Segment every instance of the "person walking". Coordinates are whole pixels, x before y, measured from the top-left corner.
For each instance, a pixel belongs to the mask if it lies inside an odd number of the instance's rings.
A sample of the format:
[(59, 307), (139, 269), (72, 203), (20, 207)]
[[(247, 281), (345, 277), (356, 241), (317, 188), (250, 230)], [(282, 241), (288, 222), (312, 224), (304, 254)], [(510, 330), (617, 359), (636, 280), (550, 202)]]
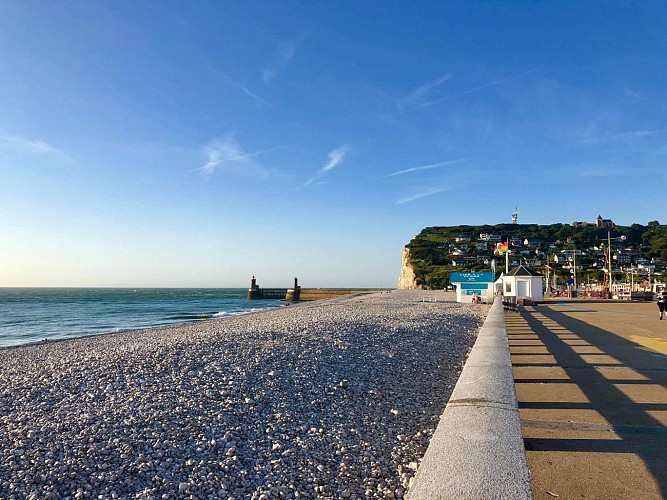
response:
[(657, 303), (660, 313), (659, 319), (662, 320), (664, 315), (665, 309), (667, 302), (667, 292), (664, 287), (663, 287), (658, 290), (656, 298), (657, 298)]

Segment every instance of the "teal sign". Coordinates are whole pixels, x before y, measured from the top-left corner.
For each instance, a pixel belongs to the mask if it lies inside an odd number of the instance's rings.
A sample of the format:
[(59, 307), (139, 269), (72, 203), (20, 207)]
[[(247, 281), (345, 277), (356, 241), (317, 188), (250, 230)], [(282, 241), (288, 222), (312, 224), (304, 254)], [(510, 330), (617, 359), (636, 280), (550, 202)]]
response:
[(453, 272), (450, 277), (450, 283), (494, 283), (494, 273), (490, 272)]

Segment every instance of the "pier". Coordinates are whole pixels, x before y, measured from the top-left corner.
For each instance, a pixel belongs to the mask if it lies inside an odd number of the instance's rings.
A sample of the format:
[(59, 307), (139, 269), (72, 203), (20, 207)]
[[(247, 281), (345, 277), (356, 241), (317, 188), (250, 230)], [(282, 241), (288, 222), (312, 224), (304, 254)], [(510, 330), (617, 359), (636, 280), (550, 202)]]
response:
[(254, 299), (270, 299), (285, 300), (287, 293), (287, 288), (259, 288), (254, 291), (256, 293), (251, 297), (247, 298)]
[(369, 288), (365, 289), (355, 288), (303, 288), (299, 286), (297, 278), (294, 278), (294, 286), (291, 288), (260, 288), (257, 284), (256, 276), (252, 276), (247, 298), (251, 300), (267, 299), (271, 300), (302, 301), (310, 301), (334, 298), (354, 294), (365, 294), (379, 292), (387, 292), (387, 289), (383, 289)]
[(294, 278), (294, 288), (260, 288), (257, 284), (255, 276), (252, 276), (250, 288), (248, 290), (247, 298), (251, 300), (265, 299), (266, 300), (278, 300), (299, 301), (301, 288), (298, 284), (297, 278)]

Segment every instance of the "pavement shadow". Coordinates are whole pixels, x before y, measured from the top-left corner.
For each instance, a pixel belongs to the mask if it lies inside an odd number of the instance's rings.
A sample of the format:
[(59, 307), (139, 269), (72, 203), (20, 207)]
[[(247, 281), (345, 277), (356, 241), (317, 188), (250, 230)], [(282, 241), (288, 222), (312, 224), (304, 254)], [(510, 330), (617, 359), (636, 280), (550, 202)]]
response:
[[(522, 309), (519, 314), (529, 328), (521, 330), (536, 335), (543, 346), (534, 353), (521, 353), (526, 363), (513, 363), (514, 366), (553, 367), (553, 362), (542, 362), (537, 356), (552, 356), (557, 366), (563, 370), (569, 379), (556, 380), (543, 378), (529, 378), (515, 379), (516, 383), (576, 384), (589, 402), (519, 402), (519, 408), (570, 410), (592, 410), (600, 414), (609, 424), (605, 426), (618, 437), (608, 439), (525, 438), (526, 450), (601, 453), (632, 453), (643, 460), (659, 487), (663, 498), (667, 498), (667, 429), (652, 413), (658, 411), (667, 411), (667, 401), (656, 400), (667, 386), (667, 358), (646, 350), (638, 349), (636, 344), (610, 332), (546, 307)], [(591, 357), (578, 348), (585, 344), (596, 353)], [(619, 375), (623, 371), (627, 373), (635, 372), (630, 380)], [(529, 347), (529, 343), (518, 340), (518, 346)], [(568, 431), (567, 424), (563, 424), (563, 430)]]

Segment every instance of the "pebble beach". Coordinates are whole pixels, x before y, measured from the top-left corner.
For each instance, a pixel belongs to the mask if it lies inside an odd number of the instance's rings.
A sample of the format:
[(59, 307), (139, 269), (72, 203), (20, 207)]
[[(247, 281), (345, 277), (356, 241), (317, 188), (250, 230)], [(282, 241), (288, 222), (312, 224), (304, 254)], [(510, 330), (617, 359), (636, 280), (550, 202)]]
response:
[(488, 305), (456, 304), (452, 293), (401, 290), (349, 296), (196, 323), (0, 349), (0, 499), (46, 498), (247, 499), (292, 498), (401, 498), (406, 494), (466, 358), (487, 313)]

